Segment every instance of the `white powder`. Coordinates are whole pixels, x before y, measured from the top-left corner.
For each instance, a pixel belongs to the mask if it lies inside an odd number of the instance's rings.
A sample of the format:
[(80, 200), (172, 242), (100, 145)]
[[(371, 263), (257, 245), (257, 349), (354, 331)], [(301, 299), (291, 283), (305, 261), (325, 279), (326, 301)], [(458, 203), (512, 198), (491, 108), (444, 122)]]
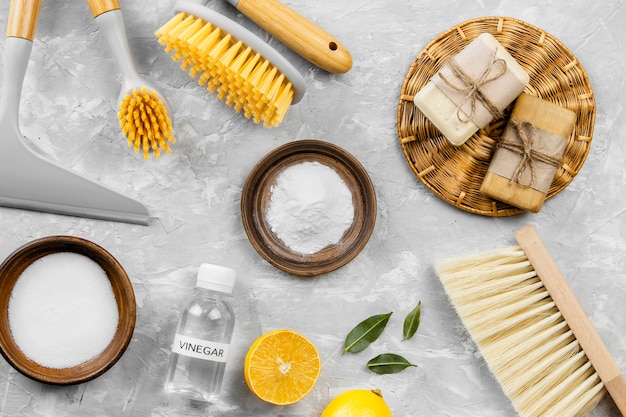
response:
[(318, 162), (303, 162), (288, 167), (277, 176), (276, 182), (271, 188), (271, 197), (266, 217), (272, 231), (289, 249), (297, 253), (307, 255), (313, 254), (330, 245), (337, 244), (354, 221), (354, 209), (351, 191), (334, 169)]
[(9, 304), (9, 325), (16, 344), (27, 357), (41, 365), (51, 368), (66, 368), (78, 365), (95, 357), (109, 345), (116, 331), (119, 317), (115, 297), (109, 280), (104, 271), (97, 263), (85, 256), (70, 252), (61, 252), (44, 256), (27, 267), (18, 279), (11, 293)]

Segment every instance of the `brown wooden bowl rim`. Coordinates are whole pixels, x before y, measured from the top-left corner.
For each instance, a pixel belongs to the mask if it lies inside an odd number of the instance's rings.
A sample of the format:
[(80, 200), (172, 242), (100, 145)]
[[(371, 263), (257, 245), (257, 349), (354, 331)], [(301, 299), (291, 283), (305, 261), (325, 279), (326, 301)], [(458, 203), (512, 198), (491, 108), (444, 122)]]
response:
[[(34, 380), (45, 383), (59, 385), (77, 384), (91, 380), (101, 375), (116, 363), (129, 345), (134, 330), (136, 319), (136, 301), (132, 285), (123, 267), (107, 250), (88, 240), (73, 236), (57, 235), (36, 239), (25, 244), (14, 251), (0, 265), (0, 352), (13, 368), (24, 375)], [(72, 252), (84, 255), (98, 263), (105, 271), (111, 283), (118, 307), (119, 319), (117, 331), (108, 347), (97, 357), (73, 367), (57, 369), (43, 366), (33, 361), (22, 353), (12, 337), (8, 321), (8, 302), (14, 285), (27, 266), (46, 255), (60, 252)]]

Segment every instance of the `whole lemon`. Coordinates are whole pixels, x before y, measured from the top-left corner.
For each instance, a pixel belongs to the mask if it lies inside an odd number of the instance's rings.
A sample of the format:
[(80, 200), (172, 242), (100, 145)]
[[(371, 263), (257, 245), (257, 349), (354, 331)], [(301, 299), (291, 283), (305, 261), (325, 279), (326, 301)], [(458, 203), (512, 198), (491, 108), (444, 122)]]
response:
[(323, 411), (320, 417), (393, 417), (392, 413), (379, 390), (353, 389), (342, 393), (332, 400)]

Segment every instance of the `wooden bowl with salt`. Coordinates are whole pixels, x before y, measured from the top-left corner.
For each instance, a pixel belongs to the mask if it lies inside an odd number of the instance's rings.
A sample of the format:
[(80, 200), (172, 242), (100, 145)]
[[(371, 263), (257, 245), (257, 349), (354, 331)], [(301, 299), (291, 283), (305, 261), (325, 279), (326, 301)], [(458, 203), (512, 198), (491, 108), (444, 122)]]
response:
[(97, 244), (78, 237), (68, 236), (49, 236), (32, 241), (12, 252), (0, 266), (0, 352), (13, 368), (31, 379), (48, 384), (63, 385), (83, 383), (101, 375), (117, 362), (127, 348), (133, 333), (136, 319), (136, 304), (133, 288), (123, 267), (111, 254)]

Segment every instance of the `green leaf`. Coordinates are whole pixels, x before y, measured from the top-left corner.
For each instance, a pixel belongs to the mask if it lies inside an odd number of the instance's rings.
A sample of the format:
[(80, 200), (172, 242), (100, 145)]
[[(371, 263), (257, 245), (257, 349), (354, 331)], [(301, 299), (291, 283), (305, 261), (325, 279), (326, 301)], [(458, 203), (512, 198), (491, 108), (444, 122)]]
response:
[(397, 373), (409, 367), (417, 367), (417, 365), (412, 364), (402, 356), (395, 354), (388, 353), (379, 355), (372, 359), (367, 364), (367, 368), (373, 372), (380, 374), (390, 374)]
[(421, 301), (419, 301), (417, 306), (407, 315), (404, 322), (403, 333), (404, 340), (410, 339), (416, 332), (418, 328), (420, 323), (421, 307)]
[(365, 349), (381, 335), (392, 313), (382, 314), (372, 316), (363, 321), (353, 328), (347, 336), (344, 345), (344, 353), (349, 352), (354, 353), (359, 352)]

